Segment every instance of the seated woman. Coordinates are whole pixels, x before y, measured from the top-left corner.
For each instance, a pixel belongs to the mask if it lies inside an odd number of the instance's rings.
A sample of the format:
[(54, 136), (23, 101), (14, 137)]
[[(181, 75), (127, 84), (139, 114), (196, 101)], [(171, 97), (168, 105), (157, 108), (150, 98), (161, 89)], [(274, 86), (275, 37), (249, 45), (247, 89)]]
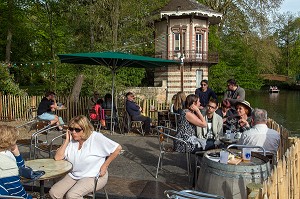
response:
[(20, 181), (19, 172), (19, 167), (24, 167), (24, 161), (21, 156), (18, 148), (16, 144), (17, 138), (19, 133), (17, 129), (13, 127), (5, 125), (1, 125), (0, 128), (0, 195), (17, 196), (22, 197), (26, 199), (31, 199), (33, 196), (28, 195), (25, 190)]
[(185, 107), (186, 96), (184, 92), (178, 92), (176, 95), (175, 102), (174, 100), (173, 112), (176, 113), (180, 113)]
[[(207, 124), (203, 116), (200, 111), (199, 106), (200, 108), (200, 102), (198, 96), (192, 94), (187, 96), (185, 103), (186, 108), (181, 111), (180, 114), (178, 124), (178, 131), (176, 135), (176, 137), (181, 139), (187, 142), (188, 146), (187, 150), (192, 153), (205, 149), (206, 141), (207, 140), (197, 138), (196, 135), (197, 135), (196, 130), (196, 126), (202, 127), (206, 127)], [(179, 141), (175, 141), (174, 143), (174, 147), (175, 151), (180, 152), (186, 152), (186, 147), (184, 143)]]
[(73, 167), (72, 171), (61, 180), (53, 185), (49, 193), (51, 197), (56, 199), (63, 198), (65, 194), (67, 198), (81, 198), (85, 195), (92, 192), (94, 187), (94, 177), (99, 174), (99, 177), (97, 185), (97, 191), (104, 187), (108, 179), (108, 174), (107, 169), (110, 164), (118, 155), (122, 148), (119, 144), (109, 139), (102, 134), (94, 131), (93, 127), (87, 118), (81, 115), (82, 116), (77, 116), (70, 120), (68, 126), (69, 126), (64, 143), (62, 145), (57, 151), (55, 155), (55, 160), (60, 160), (65, 159), (72, 163)]
[(91, 111), (89, 117), (91, 118), (89, 119), (95, 120), (99, 119), (100, 123), (101, 123), (101, 127), (104, 129), (107, 129), (106, 124), (106, 122), (103, 108), (101, 106), (103, 102), (103, 100), (102, 99), (98, 99), (95, 106), (92, 107), (93, 111)]
[(224, 128), (224, 131), (229, 130), (234, 133), (239, 132), (241, 133), (251, 128), (251, 115), (252, 109), (249, 102), (247, 101), (239, 101), (241, 102), (237, 102), (235, 106), (237, 114), (231, 116), (227, 118)]

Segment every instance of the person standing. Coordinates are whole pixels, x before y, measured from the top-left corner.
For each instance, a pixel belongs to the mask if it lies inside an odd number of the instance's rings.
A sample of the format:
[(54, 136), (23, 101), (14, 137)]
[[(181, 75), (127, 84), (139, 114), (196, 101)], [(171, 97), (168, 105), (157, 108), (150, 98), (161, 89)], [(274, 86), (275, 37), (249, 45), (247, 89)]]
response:
[[(50, 91), (46, 93), (44, 98), (41, 101), (38, 107), (37, 114), (38, 119), (50, 121), (51, 125), (63, 125), (64, 123), (61, 117), (58, 117), (58, 116), (54, 114), (54, 112), (57, 108), (57, 105), (55, 99), (55, 93), (51, 91)], [(61, 130), (62, 130), (62, 127), (61, 126), (57, 127)]]
[(146, 133), (150, 133), (151, 122), (151, 118), (149, 117), (147, 117), (141, 114), (142, 109), (139, 105), (134, 102), (135, 97), (133, 93), (132, 92), (128, 92), (125, 96), (126, 96), (126, 110), (133, 121), (144, 121), (143, 128), (145, 132)]
[(228, 100), (230, 103), (231, 107), (234, 107), (236, 102), (240, 101), (244, 101), (245, 99), (245, 91), (242, 87), (238, 86), (236, 81), (233, 79), (229, 79), (227, 82), (227, 90), (224, 95), (224, 100)]
[(223, 122), (222, 117), (217, 114), (216, 111), (218, 107), (215, 99), (210, 99), (207, 105), (206, 113), (205, 113), (204, 117), (207, 124), (207, 126), (200, 128), (202, 127), (197, 127), (197, 137), (201, 139), (206, 139), (206, 145), (205, 150), (208, 150), (216, 148), (217, 146), (221, 144), (219, 137), (223, 135)]
[(209, 89), (208, 80), (202, 80), (201, 83), (201, 87), (196, 89), (195, 92), (195, 96), (196, 94), (199, 98), (200, 102), (200, 109), (202, 113), (205, 113), (205, 108), (209, 102), (210, 99), (215, 99), (217, 103), (217, 96), (214, 91), (210, 88)]

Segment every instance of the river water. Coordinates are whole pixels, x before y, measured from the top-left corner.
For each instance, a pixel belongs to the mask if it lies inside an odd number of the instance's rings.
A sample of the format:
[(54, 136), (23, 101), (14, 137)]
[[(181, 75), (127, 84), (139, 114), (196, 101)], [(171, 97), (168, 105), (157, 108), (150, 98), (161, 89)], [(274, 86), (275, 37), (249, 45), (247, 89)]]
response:
[(268, 113), (268, 117), (274, 119), (277, 123), (281, 124), (292, 133), (300, 135), (300, 91), (287, 91), (281, 90), (280, 93), (268, 93), (268, 91), (246, 91), (246, 100), (250, 102), (251, 106), (254, 107), (266, 109)]

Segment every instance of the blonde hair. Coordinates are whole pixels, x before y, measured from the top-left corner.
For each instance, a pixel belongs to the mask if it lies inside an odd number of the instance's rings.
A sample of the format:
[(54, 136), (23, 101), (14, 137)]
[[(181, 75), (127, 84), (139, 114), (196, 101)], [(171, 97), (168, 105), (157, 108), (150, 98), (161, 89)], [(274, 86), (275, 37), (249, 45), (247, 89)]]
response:
[(75, 124), (79, 125), (82, 129), (83, 130), (83, 134), (82, 138), (84, 139), (88, 139), (90, 135), (91, 135), (94, 130), (94, 128), (92, 124), (90, 122), (87, 117), (83, 115), (78, 115), (80, 116), (76, 116), (70, 120), (68, 126), (70, 127), (74, 127), (74, 123)]
[(176, 94), (176, 98), (174, 104), (174, 108), (175, 110), (184, 109), (184, 107), (183, 107), (185, 103), (186, 99), (186, 96), (184, 92), (181, 91)]
[(0, 125), (0, 151), (8, 150), (9, 149), (16, 144), (16, 142), (19, 136), (19, 131), (14, 127), (6, 125)]

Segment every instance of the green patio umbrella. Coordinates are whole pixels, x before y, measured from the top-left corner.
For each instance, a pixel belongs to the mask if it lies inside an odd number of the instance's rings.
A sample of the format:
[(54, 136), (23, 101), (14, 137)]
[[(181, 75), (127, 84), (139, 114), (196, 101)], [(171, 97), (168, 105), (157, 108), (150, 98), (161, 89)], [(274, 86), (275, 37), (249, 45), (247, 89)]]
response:
[[(95, 65), (100, 65), (105, 66), (111, 69), (112, 75), (112, 107), (111, 112), (113, 116), (114, 94), (115, 74), (117, 70), (123, 67), (145, 68), (158, 67), (162, 67), (170, 65), (176, 65), (181, 63), (177, 61), (150, 57), (130, 54), (119, 52), (112, 52), (108, 51), (106, 52), (92, 52), (86, 53), (64, 54), (59, 54), (58, 56), (62, 63), (80, 64)], [(111, 130), (112, 128), (112, 116), (111, 118)]]

